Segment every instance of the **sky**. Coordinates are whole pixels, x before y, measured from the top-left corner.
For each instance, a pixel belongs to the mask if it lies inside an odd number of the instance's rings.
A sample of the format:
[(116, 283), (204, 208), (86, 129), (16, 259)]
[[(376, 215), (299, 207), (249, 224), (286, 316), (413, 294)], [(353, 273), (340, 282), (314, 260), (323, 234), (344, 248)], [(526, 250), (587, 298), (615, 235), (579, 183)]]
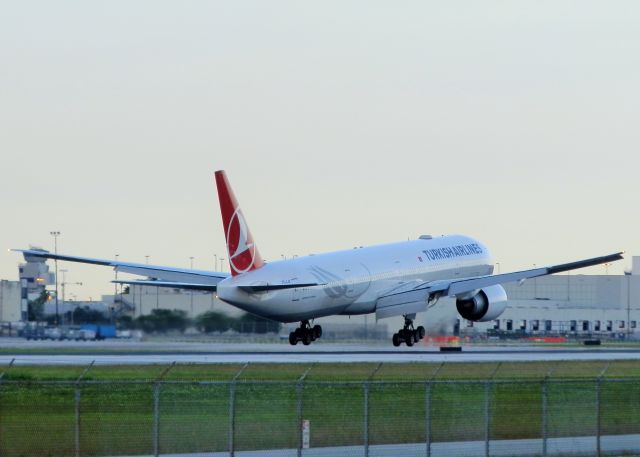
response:
[[(3, 2), (0, 17), (0, 189), (3, 200), (0, 244), (7, 248), (38, 246), (53, 250), (51, 231), (60, 231), (59, 253), (126, 260), (184, 267), (215, 269), (215, 256), (226, 257), (213, 171), (225, 168), (263, 257), (267, 260), (403, 240), (425, 234), (467, 234), (488, 245), (502, 272), (581, 259), (625, 250), (629, 258), (610, 267), (609, 274), (620, 274), (640, 252), (638, 193), (640, 129), (640, 3), (632, 1), (315, 1), (43, 1)], [(81, 299), (112, 293), (113, 272), (107, 268), (66, 263), (67, 280), (84, 283), (69, 290)], [(18, 253), (0, 254), (0, 278), (17, 280)], [(582, 272), (604, 274), (601, 265)]]

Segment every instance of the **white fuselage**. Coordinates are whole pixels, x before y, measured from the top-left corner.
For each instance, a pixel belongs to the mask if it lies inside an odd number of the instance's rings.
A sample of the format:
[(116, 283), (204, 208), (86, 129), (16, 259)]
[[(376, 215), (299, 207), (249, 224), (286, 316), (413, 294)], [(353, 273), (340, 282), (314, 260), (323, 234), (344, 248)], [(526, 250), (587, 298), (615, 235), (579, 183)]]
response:
[[(354, 249), (267, 263), (262, 268), (223, 280), (218, 285), (217, 294), (221, 300), (255, 314), (283, 322), (293, 322), (337, 314), (352, 315), (375, 312), (377, 299), (384, 293), (409, 281), (431, 281), (443, 279), (452, 279), (493, 274), (493, 266), (488, 249), (478, 241), (466, 236), (452, 235)], [(251, 293), (241, 290), (235, 286), (310, 284), (320, 285)]]

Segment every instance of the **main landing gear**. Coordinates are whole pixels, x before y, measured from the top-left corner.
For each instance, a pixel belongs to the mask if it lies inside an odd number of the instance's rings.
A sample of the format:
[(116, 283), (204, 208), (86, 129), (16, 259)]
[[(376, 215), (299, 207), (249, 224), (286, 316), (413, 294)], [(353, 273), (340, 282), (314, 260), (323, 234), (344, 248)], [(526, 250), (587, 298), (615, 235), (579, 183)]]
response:
[(393, 345), (397, 347), (399, 346), (404, 342), (407, 346), (411, 347), (415, 343), (416, 343), (425, 337), (425, 330), (423, 326), (418, 326), (415, 330), (414, 328), (412, 319), (406, 316), (405, 317), (405, 321), (403, 329), (399, 330), (399, 332), (394, 334), (392, 338)]
[(322, 327), (319, 325), (314, 325), (312, 328), (308, 321), (306, 320), (301, 322), (301, 326), (289, 334), (289, 343), (292, 345), (296, 345), (299, 340), (305, 345), (309, 345), (313, 341), (314, 341), (322, 336)]

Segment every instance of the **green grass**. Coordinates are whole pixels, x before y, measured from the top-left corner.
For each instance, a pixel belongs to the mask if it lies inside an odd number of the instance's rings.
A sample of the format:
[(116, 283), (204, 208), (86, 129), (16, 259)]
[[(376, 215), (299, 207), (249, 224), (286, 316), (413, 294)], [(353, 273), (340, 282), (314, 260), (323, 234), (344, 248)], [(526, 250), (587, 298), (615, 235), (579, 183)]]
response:
[[(246, 367), (232, 364), (198, 365), (177, 365), (168, 372), (160, 389), (159, 444), (162, 453), (183, 453), (227, 450), (229, 445), (231, 386), (228, 382), (242, 370), (235, 388), (235, 448), (239, 450), (293, 448), (298, 444), (297, 403), (301, 392), (302, 417), (311, 421), (311, 447), (363, 444), (365, 381), (369, 380), (369, 435), (371, 444), (425, 442), (427, 431), (425, 421), (429, 399), (432, 441), (484, 440), (486, 379), (492, 377), (499, 382), (489, 387), (491, 439), (539, 438), (543, 427), (543, 379), (550, 374), (547, 390), (547, 429), (550, 437), (593, 435), (597, 424), (596, 377), (609, 365), (601, 385), (601, 425), (603, 434), (640, 433), (640, 362), (617, 361), (610, 364), (606, 362), (518, 363), (459, 363), (443, 365), (427, 363), (393, 364), (253, 364)], [(75, 381), (83, 371), (83, 367), (37, 366), (18, 366), (8, 370), (0, 387), (0, 456), (73, 455), (75, 451), (75, 384), (43, 384), (50, 381)], [(92, 367), (80, 388), (80, 446), (82, 455), (132, 455), (153, 452), (154, 409), (154, 383), (138, 381), (154, 381), (167, 369), (166, 365)], [(306, 379), (301, 391), (295, 383), (306, 372)], [(210, 385), (202, 381), (222, 381)], [(605, 381), (613, 377), (624, 381)]]
[[(552, 379), (581, 379), (598, 377), (606, 369), (605, 378), (640, 378), (640, 362), (632, 360), (604, 361), (588, 361), (481, 363), (477, 362), (440, 364), (436, 363), (387, 363), (380, 365), (376, 363), (324, 363), (302, 364), (249, 364), (244, 370), (242, 364), (179, 364), (170, 369), (163, 379), (169, 381), (229, 381), (242, 369), (239, 381), (295, 381), (308, 371), (305, 380), (310, 381), (403, 381), (452, 380), (483, 380), (491, 377), (498, 380), (540, 380), (548, 375)], [(170, 365), (129, 365), (95, 366), (90, 369), (83, 380), (136, 381), (155, 381)], [(81, 366), (15, 366), (6, 370), (4, 380), (40, 381), (44, 380), (75, 381), (86, 368)]]

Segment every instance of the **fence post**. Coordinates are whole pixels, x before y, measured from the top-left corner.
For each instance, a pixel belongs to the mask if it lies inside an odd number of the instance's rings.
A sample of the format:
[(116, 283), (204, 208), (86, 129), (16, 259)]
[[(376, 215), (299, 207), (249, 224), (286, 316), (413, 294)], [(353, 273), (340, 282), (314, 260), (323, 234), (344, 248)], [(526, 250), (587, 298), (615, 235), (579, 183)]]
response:
[(369, 457), (369, 424), (370, 420), (369, 405), (370, 387), (370, 383), (373, 378), (382, 366), (382, 362), (381, 361), (371, 373), (367, 379), (363, 384), (364, 408), (363, 441), (364, 439), (364, 457)]
[(235, 375), (232, 379), (229, 385), (230, 389), (229, 408), (229, 453), (230, 457), (234, 457), (235, 453), (235, 422), (236, 410), (235, 406), (236, 394), (236, 387), (237, 381), (240, 376), (247, 367), (248, 367), (249, 363), (247, 361)]
[(75, 392), (75, 422), (74, 433), (75, 441), (74, 439), (75, 445), (75, 456), (78, 457), (80, 456), (80, 409), (81, 395), (81, 391), (78, 385), (76, 385)]
[(364, 457), (369, 457), (369, 398), (370, 384), (368, 380), (363, 383), (364, 403)]
[(234, 456), (234, 446), (235, 424), (235, 408), (236, 386), (236, 381), (231, 381), (229, 385), (230, 389), (229, 408), (229, 455), (232, 457)]
[(489, 444), (490, 442), (490, 390), (492, 381), (488, 380), (489, 381), (485, 381), (485, 399), (484, 409), (485, 423), (485, 456), (487, 457), (489, 456), (490, 448)]
[(501, 366), (502, 362), (498, 362), (490, 377), (485, 383), (485, 403), (484, 407), (485, 423), (485, 456), (489, 457), (490, 453), (491, 420), (491, 391), (494, 384), (493, 381), (497, 373)]
[(596, 381), (596, 428), (597, 426), (596, 434), (597, 456), (600, 457), (601, 453), (601, 409), (600, 405), (601, 405), (600, 397), (601, 381), (600, 376)]
[(432, 385), (432, 381), (427, 381), (425, 384), (425, 428), (426, 450), (426, 456), (431, 457), (431, 443), (432, 439), (431, 432), (431, 415)]
[(80, 375), (76, 380), (75, 385), (75, 417), (74, 432), (75, 456), (78, 457), (80, 456), (80, 443), (81, 421), (81, 412), (80, 408), (81, 404), (81, 393), (80, 384), (82, 380), (89, 371), (95, 363), (94, 359), (83, 371)]
[(154, 421), (153, 442), (154, 456), (157, 457), (159, 456), (160, 432), (159, 428), (160, 426), (159, 408), (160, 396), (160, 383), (157, 381), (154, 385), (153, 397), (154, 405)]
[(610, 366), (610, 361), (601, 372), (598, 377), (596, 381), (596, 436), (597, 456), (600, 457), (601, 455), (601, 382), (603, 377)]
[(0, 381), (1, 381), (7, 371), (14, 365), (15, 359), (16, 358), (12, 358), (12, 359), (5, 370), (1, 373), (0, 374)]
[(548, 396), (548, 386), (547, 388), (548, 379), (549, 378), (545, 377), (542, 382), (542, 420), (542, 456), (547, 457), (547, 434), (548, 424), (547, 420)]
[(442, 361), (431, 377), (426, 383), (425, 402), (425, 430), (426, 452), (426, 457), (431, 457), (432, 429), (432, 416), (431, 412), (432, 406), (432, 385), (434, 380), (446, 362)]
[(296, 404), (297, 430), (298, 443), (297, 448), (297, 457), (302, 457), (303, 437), (303, 432), (302, 428), (303, 418), (303, 403), (304, 381), (306, 377), (313, 367), (313, 365), (305, 371), (297, 381), (296, 386), (297, 403)]
[(542, 424), (543, 446), (543, 457), (546, 457), (548, 452), (548, 382), (555, 368), (556, 367), (552, 367), (546, 374), (543, 380), (542, 389)]
[(171, 369), (176, 365), (176, 361), (173, 361), (168, 367), (164, 369), (155, 381), (153, 394), (154, 408), (154, 421), (153, 440), (154, 456), (158, 457), (160, 452), (160, 394), (161, 382)]

